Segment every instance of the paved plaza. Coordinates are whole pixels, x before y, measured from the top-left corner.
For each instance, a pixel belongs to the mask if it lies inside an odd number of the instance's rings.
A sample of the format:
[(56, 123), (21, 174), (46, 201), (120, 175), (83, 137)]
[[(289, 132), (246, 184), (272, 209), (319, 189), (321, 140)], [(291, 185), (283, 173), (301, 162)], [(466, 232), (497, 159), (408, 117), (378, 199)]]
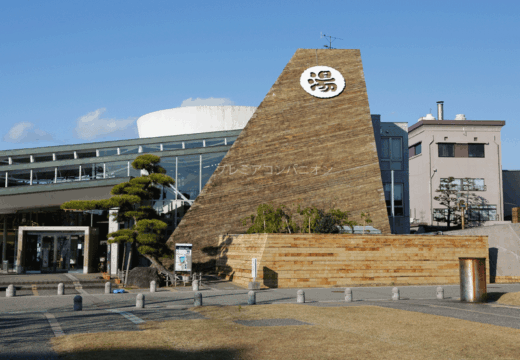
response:
[[(139, 331), (138, 325), (147, 321), (184, 320), (204, 318), (199, 313), (192, 311), (194, 294), (191, 287), (161, 288), (155, 293), (150, 293), (148, 289), (137, 289), (128, 291), (122, 294), (104, 294), (104, 288), (98, 287), (84, 288), (76, 283), (74, 288), (65, 288), (65, 295), (58, 296), (56, 285), (40, 283), (35, 292), (33, 288), (19, 288), (15, 297), (6, 298), (5, 285), (0, 285), (0, 359), (58, 359), (57, 355), (50, 349), (49, 341), (52, 337), (82, 333), (121, 331)], [(520, 307), (498, 305), (494, 303), (482, 304), (469, 304), (459, 302), (460, 291), (458, 285), (444, 286), (445, 300), (436, 300), (436, 286), (410, 286), (400, 287), (401, 301), (391, 301), (392, 287), (364, 287), (352, 288), (353, 302), (348, 303), (344, 301), (344, 288), (320, 288), (304, 289), (306, 304), (301, 306), (349, 306), (372, 305), (443, 316), (513, 328), (520, 329)], [(206, 281), (200, 288), (203, 298), (203, 305), (236, 305), (247, 306), (248, 291), (226, 281)], [(269, 289), (256, 291), (256, 304), (269, 304), (296, 303), (297, 289)], [(503, 293), (520, 291), (520, 284), (490, 284), (487, 293)], [(73, 311), (73, 299), (78, 294), (82, 296), (83, 311)], [(145, 297), (145, 309), (139, 309), (135, 307), (137, 293), (142, 293)], [(5, 275), (0, 280), (0, 284), (5, 284)], [(16, 284), (16, 276), (11, 276), (11, 280)]]

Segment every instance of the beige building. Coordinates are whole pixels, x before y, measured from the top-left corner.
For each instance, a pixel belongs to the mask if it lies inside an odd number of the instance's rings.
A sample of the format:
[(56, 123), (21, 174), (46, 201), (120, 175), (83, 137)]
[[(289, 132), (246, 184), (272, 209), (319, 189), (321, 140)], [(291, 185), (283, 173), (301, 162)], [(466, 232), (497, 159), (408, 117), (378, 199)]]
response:
[(463, 114), (457, 115), (455, 120), (443, 120), (443, 102), (438, 102), (438, 120), (430, 113), (408, 129), (409, 150), (410, 214), (411, 224), (446, 225), (445, 221), (447, 208), (434, 199), (441, 184), (441, 180), (453, 177), (457, 196), (469, 203), (466, 216), (471, 225), (491, 225), (504, 220), (503, 205), (501, 155), (501, 143), (500, 132), (506, 121), (483, 121), (467, 120)]

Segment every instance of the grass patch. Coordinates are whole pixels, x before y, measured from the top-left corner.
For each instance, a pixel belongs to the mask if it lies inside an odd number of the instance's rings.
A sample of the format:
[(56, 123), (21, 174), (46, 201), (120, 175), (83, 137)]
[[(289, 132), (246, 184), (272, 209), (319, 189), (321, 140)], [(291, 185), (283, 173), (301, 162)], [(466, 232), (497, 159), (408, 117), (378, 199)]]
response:
[[(517, 359), (520, 348), (518, 341), (520, 330), (438, 316), (372, 306), (340, 307), (319, 307), (291, 304), (271, 305), (215, 307), (202, 307), (193, 309), (208, 318), (200, 320), (180, 320), (160, 322), (148, 322), (141, 325), (142, 332), (118, 332), (70, 335), (52, 339), (53, 349), (66, 359), (126, 359), (158, 359), (163, 358), (178, 359), (328, 359), (466, 359), (470, 358), (487, 359)], [(314, 325), (272, 327), (249, 327), (233, 323), (234, 320), (268, 319), (269, 318), (288, 318), (307, 322)]]

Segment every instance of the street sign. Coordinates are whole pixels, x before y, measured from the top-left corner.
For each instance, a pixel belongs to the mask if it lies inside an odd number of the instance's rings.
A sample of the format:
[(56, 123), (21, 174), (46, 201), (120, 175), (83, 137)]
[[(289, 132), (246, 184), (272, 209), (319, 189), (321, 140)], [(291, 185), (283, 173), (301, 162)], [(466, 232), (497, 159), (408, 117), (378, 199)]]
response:
[(252, 276), (255, 280), (257, 276), (257, 260), (258, 259), (254, 258), (252, 260)]

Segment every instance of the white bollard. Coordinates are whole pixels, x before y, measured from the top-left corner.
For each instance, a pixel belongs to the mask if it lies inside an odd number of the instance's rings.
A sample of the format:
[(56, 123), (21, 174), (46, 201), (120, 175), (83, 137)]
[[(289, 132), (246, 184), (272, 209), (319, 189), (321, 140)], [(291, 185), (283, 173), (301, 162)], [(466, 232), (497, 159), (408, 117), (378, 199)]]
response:
[(396, 287), (395, 286), (392, 290), (392, 300), (400, 300), (400, 292), (398, 288)]
[(298, 290), (297, 293), (297, 303), (305, 303), (305, 294), (303, 290)]
[(111, 282), (106, 282), (105, 285), (105, 294), (111, 294), (112, 290)]
[(145, 306), (145, 298), (143, 294), (139, 293), (136, 298), (136, 308), (144, 308)]
[(199, 280), (193, 280), (192, 285), (193, 292), (194, 291), (199, 291)]
[(74, 298), (74, 305), (73, 310), (76, 311), (81, 311), (82, 309), (82, 297), (80, 295), (76, 295)]
[(6, 292), (6, 297), (12, 297), (16, 296), (16, 288), (12, 284), (8, 286)]
[(354, 301), (352, 299), (352, 290), (350, 288), (346, 288), (345, 291), (345, 300), (346, 302), (350, 302)]
[(156, 281), (151, 281), (150, 284), (150, 291), (151, 293), (155, 293), (156, 291)]
[(444, 299), (444, 290), (440, 285), (439, 288), (438, 286), (436, 290), (437, 298), (438, 299), (442, 299), (440, 300)]
[(64, 285), (63, 283), (59, 283), (58, 286), (57, 295), (64, 295)]

